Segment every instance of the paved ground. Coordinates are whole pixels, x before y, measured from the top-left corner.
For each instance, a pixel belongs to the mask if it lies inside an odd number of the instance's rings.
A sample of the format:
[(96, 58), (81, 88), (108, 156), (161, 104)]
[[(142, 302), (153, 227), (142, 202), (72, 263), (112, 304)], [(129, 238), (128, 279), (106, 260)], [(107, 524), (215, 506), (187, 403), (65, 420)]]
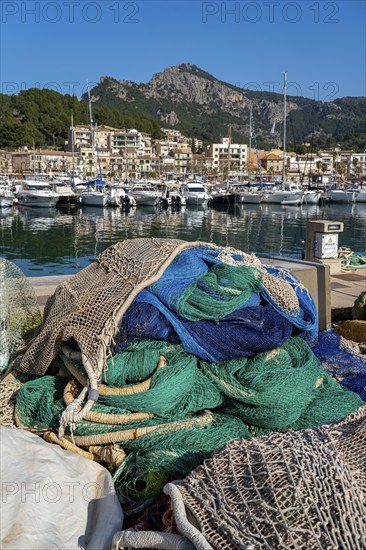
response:
[[(338, 310), (352, 307), (355, 300), (361, 292), (366, 291), (366, 268), (362, 273), (359, 271), (353, 271), (331, 276), (331, 306), (332, 310)], [(57, 286), (69, 278), (69, 276), (48, 276), (50, 277), (29, 278), (30, 283), (34, 288), (38, 298), (38, 302), (43, 310), (47, 299), (54, 291)]]
[(361, 270), (342, 273), (340, 274), (331, 276), (331, 303), (332, 309), (336, 309), (352, 307), (355, 300), (361, 292), (366, 291), (366, 269), (363, 269), (361, 274)]

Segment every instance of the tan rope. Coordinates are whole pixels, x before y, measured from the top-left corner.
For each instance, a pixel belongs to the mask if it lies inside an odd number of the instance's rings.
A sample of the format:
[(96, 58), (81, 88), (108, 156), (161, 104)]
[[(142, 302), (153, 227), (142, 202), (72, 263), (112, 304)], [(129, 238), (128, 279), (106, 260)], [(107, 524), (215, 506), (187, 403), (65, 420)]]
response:
[(87, 451), (75, 445), (64, 437), (60, 438), (52, 431), (48, 431), (43, 434), (44, 441), (57, 444), (64, 449), (78, 454), (86, 458), (99, 462), (103, 462), (112, 465), (115, 469), (119, 466), (126, 456), (125, 452), (118, 446), (90, 446)]
[(98, 462), (101, 460), (98, 455), (84, 450), (75, 445), (71, 442), (63, 437), (59, 438), (54, 432), (50, 431), (46, 431), (43, 435), (44, 440), (50, 443), (55, 443), (62, 447), (62, 448), (66, 450), (71, 451), (84, 457)]
[[(84, 418), (86, 420), (98, 423), (115, 425), (138, 421), (142, 421), (148, 419), (153, 418), (155, 414), (149, 413), (137, 413), (121, 414), (99, 413), (93, 411), (89, 411)], [(77, 384), (75, 380), (71, 380), (65, 387), (63, 396), (66, 405), (68, 406), (74, 401), (78, 388)], [(79, 410), (82, 409), (80, 405)]]
[[(135, 385), (123, 388), (116, 388), (100, 384), (98, 386), (98, 391), (100, 395), (130, 395), (146, 391), (150, 389), (152, 380), (155, 373), (161, 368), (167, 365), (167, 361), (164, 356), (160, 356), (157, 367), (154, 373), (151, 377), (140, 383)], [(71, 374), (84, 386), (87, 384), (87, 379), (72, 363), (66, 356), (62, 357), (64, 364)], [(67, 346), (63, 346), (62, 350), (69, 358), (68, 350), (72, 351)]]
[[(172, 433), (187, 429), (202, 428), (213, 422), (213, 414), (209, 411), (205, 411), (205, 414), (199, 417), (159, 425), (112, 432), (87, 436), (74, 436), (75, 443), (81, 446), (99, 445), (134, 440), (156, 431), (159, 434)], [(71, 440), (71, 436), (64, 436), (69, 440)]]
[(89, 452), (98, 457), (101, 461), (109, 464), (116, 468), (120, 465), (123, 460), (125, 459), (126, 455), (122, 448), (117, 445), (110, 445), (106, 446), (89, 446)]

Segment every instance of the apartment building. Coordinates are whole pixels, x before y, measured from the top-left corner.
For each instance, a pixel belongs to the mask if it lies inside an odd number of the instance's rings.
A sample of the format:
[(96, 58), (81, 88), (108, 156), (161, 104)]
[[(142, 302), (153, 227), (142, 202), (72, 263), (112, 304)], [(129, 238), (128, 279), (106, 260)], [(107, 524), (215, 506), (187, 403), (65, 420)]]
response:
[(213, 158), (212, 162), (213, 168), (216, 168), (220, 172), (227, 170), (229, 159), (229, 152), (230, 154), (230, 175), (235, 176), (245, 171), (248, 157), (248, 146), (245, 144), (240, 144), (230, 143), (230, 151), (229, 148), (229, 138), (226, 137), (221, 139), (221, 143), (217, 143), (209, 145), (206, 151), (206, 156)]
[(4, 150), (0, 150), (0, 174), (3, 175), (8, 175), (12, 173), (13, 172), (12, 163), (12, 153), (8, 151)]
[(362, 153), (352, 153), (349, 157), (348, 166), (349, 164), (349, 173), (351, 177), (362, 178), (366, 178), (366, 150)]
[(72, 153), (60, 151), (46, 150), (33, 150), (29, 151), (20, 151), (12, 153), (12, 169), (14, 173), (25, 174), (38, 173), (45, 173), (49, 174), (61, 172), (67, 172), (73, 169), (73, 157)]
[(174, 160), (174, 169), (177, 176), (183, 175), (187, 173), (192, 171), (192, 153), (191, 149), (187, 148), (183, 148), (179, 149), (172, 149), (169, 154)]

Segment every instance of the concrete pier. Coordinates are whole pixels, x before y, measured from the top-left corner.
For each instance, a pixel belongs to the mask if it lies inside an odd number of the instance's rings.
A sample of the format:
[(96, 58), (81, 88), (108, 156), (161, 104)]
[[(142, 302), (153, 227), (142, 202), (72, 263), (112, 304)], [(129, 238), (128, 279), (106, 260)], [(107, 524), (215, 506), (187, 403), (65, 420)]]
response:
[[(361, 292), (366, 291), (366, 269), (360, 270), (349, 270), (338, 274), (330, 275), (329, 270), (325, 270), (323, 265), (319, 270), (319, 263), (316, 268), (314, 263), (280, 257), (261, 257), (262, 262), (268, 265), (279, 265), (291, 271), (304, 285), (312, 295), (318, 309), (320, 329), (325, 330), (330, 328), (331, 322), (342, 319), (351, 318), (351, 310), (355, 300)], [(70, 275), (61, 275), (59, 276), (33, 277), (27, 278), (34, 289), (41, 309), (43, 310), (48, 297), (54, 292), (57, 286), (71, 277)]]

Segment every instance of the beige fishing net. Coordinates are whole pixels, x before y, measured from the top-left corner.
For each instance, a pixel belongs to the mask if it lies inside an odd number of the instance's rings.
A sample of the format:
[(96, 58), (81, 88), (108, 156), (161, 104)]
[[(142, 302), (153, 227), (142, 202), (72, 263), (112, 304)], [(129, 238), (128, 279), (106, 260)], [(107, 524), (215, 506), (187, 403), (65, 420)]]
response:
[(44, 323), (41, 331), (25, 352), (14, 361), (12, 368), (18, 371), (43, 375), (61, 349), (62, 343), (73, 337), (78, 343), (82, 351), (84, 366), (88, 367), (87, 372), (98, 379), (103, 369), (121, 317), (137, 294), (144, 288), (159, 278), (162, 272), (183, 249), (199, 245), (202, 243), (189, 243), (177, 240), (155, 239), (134, 239), (117, 243), (109, 248), (92, 264), (59, 286), (46, 304), (44, 314)]
[[(77, 399), (72, 402), (62, 414), (60, 424), (59, 437), (64, 434), (65, 427), (83, 419), (98, 398), (98, 384), (114, 343), (114, 338), (118, 332), (118, 327), (123, 315), (139, 292), (154, 282), (158, 280), (177, 255), (185, 249), (204, 245), (213, 248), (219, 248), (212, 244), (165, 239), (134, 239), (120, 242), (106, 249), (95, 262), (59, 286), (52, 297), (47, 301), (44, 312), (44, 321), (39, 333), (13, 362), (10, 367), (13, 371), (43, 375), (61, 351), (63, 344), (73, 338), (80, 347), (82, 362), (88, 376), (87, 383)], [(262, 272), (262, 276), (264, 288), (282, 308), (290, 313), (299, 308), (295, 292), (287, 281)], [(79, 406), (87, 396), (87, 402), (83, 407)]]
[(0, 258), (0, 373), (8, 368), (8, 363), (12, 360), (19, 349), (23, 347), (33, 336), (35, 331), (39, 328), (42, 318), (35, 293), (29, 282), (22, 272), (20, 268), (10, 261)]
[[(180, 528), (184, 534), (195, 533), (196, 540), (204, 541), (195, 547), (222, 550), (245, 549), (249, 550), (276, 549), (321, 549), (364, 550), (366, 546), (366, 404), (355, 413), (342, 421), (316, 429), (284, 433), (274, 433), (268, 437), (233, 440), (193, 472), (182, 482), (167, 485), (164, 491), (171, 495), (178, 488), (189, 521)], [(175, 503), (175, 513), (179, 505), (179, 499)]]

